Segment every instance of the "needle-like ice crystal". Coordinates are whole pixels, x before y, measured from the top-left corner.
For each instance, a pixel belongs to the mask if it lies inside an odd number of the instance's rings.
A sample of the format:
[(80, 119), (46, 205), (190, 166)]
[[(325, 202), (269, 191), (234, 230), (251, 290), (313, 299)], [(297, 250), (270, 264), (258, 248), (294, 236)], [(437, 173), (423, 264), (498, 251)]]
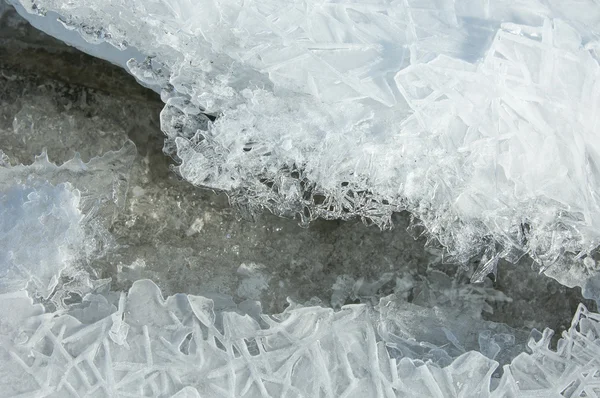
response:
[[(72, 306), (69, 313), (46, 314), (22, 293), (0, 295), (0, 396), (60, 396), (244, 397), (514, 397), (522, 396), (565, 397), (597, 396), (600, 385), (600, 356), (598, 350), (600, 331), (600, 316), (580, 307), (569, 330), (564, 333), (556, 351), (549, 349), (552, 332), (548, 330), (530, 339), (528, 353), (522, 353), (503, 368), (502, 377), (497, 374), (498, 363), (476, 351), (465, 352), (444, 366), (407, 357), (406, 338), (396, 335), (406, 324), (397, 321), (416, 316), (415, 312), (395, 310), (393, 298), (385, 299), (375, 310), (363, 305), (348, 305), (339, 311), (318, 307), (289, 306), (281, 315), (253, 317), (233, 312), (214, 312), (212, 301), (203, 297), (180, 294), (163, 299), (157, 286), (149, 280), (136, 281), (128, 293), (117, 295), (87, 295), (79, 306)], [(412, 345), (426, 347), (428, 342), (413, 341)], [(494, 336), (501, 344), (507, 337)]]
[[(495, 270), (499, 258), (514, 261), (526, 252), (549, 274), (570, 286), (584, 284), (590, 271), (581, 261), (598, 245), (600, 236), (598, 198), (600, 150), (600, 71), (599, 62), (600, 7), (596, 1), (484, 1), (475, 0), (383, 1), (224, 1), (19, 0), (30, 13), (57, 13), (66, 28), (78, 31), (92, 44), (107, 41), (120, 48), (132, 46), (151, 57), (143, 64), (133, 58), (127, 65), (140, 81), (164, 86), (162, 127), (167, 137), (165, 150), (180, 159), (179, 173), (193, 184), (229, 191), (232, 200), (252, 211), (266, 207), (277, 214), (298, 215), (303, 219), (360, 217), (388, 227), (393, 210), (408, 209), (422, 222), (429, 234), (441, 242), (455, 261), (464, 262), (476, 254), (484, 259), (472, 280), (477, 281)], [(565, 254), (579, 262), (577, 266), (548, 270)], [(213, 123), (203, 112), (219, 116)]]
[[(266, 210), (303, 220), (360, 218), (388, 228), (393, 211), (408, 209), (456, 262), (466, 263), (475, 255), (481, 261), (470, 280), (482, 283), (502, 258), (514, 262), (528, 253), (545, 273), (568, 286), (582, 286), (589, 297), (600, 299), (600, 278), (594, 257), (600, 237), (600, 2), (593, 0), (372, 0), (355, 2), (347, 0), (9, 0), (36, 17), (35, 24), (89, 52), (122, 64), (126, 54), (133, 54), (126, 65), (142, 84), (161, 89), (164, 150), (175, 158), (179, 174), (195, 185), (226, 191), (233, 202), (251, 213)], [(195, 271), (191, 284), (206, 278), (202, 272), (240, 254), (227, 229), (217, 229), (233, 257), (210, 255), (220, 261), (198, 268), (191, 239), (207, 239), (217, 216), (186, 213), (187, 196), (171, 192), (168, 184), (152, 190), (147, 152), (141, 170), (134, 144), (124, 137), (140, 138), (136, 129), (104, 139), (99, 120), (59, 108), (34, 95), (34, 103), (15, 113), (6, 101), (0, 156), (0, 397), (400, 397), (600, 397), (600, 315), (580, 304), (570, 326), (556, 342), (550, 329), (530, 332), (484, 319), (480, 313), (509, 304), (512, 298), (488, 285), (462, 284), (440, 271), (427, 270), (427, 281), (383, 271), (372, 280), (339, 273), (330, 291), (332, 308), (293, 302), (277, 315), (264, 314), (257, 300), (287, 285), (257, 261), (245, 258), (232, 268), (237, 270), (239, 304), (224, 293), (161, 295), (162, 279), (184, 279)], [(106, 254), (104, 266), (94, 271), (86, 261), (117, 247), (114, 236), (154, 234), (156, 239), (134, 251), (136, 260), (125, 264)], [(62, 159), (81, 144), (86, 162), (78, 156), (57, 166), (44, 153), (29, 165), (21, 165), (32, 150), (46, 145)], [(112, 270), (116, 282), (129, 283), (122, 291), (113, 291), (100, 273)], [(303, 261), (287, 279), (316, 276)], [(145, 231), (144, 225), (168, 230), (168, 251), (155, 230)], [(255, 236), (240, 234), (243, 244), (271, 245)], [(127, 206), (144, 220), (119, 218)], [(328, 264), (313, 264), (322, 274), (334, 272)], [(130, 178), (141, 183), (132, 187), (133, 200), (127, 200)], [(181, 210), (163, 221), (160, 217), (176, 207)], [(521, 287), (519, 301), (534, 294)], [(110, 53), (106, 43), (128, 53)], [(58, 18), (63, 30), (47, 18)]]

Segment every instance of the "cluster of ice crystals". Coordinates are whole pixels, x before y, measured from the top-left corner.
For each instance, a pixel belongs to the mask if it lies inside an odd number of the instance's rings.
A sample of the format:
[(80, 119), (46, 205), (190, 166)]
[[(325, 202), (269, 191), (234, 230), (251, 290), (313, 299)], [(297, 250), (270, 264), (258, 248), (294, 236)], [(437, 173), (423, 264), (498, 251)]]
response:
[[(103, 1), (21, 1), (35, 12), (58, 11), (65, 26), (79, 29), (93, 42), (109, 41), (122, 47), (129, 43), (156, 57), (143, 63), (132, 60), (128, 66), (147, 84), (170, 82), (162, 95), (167, 104), (162, 115), (168, 150), (179, 157), (181, 174), (196, 184), (229, 190), (240, 204), (307, 218), (360, 216), (386, 226), (391, 211), (407, 206), (459, 261), (480, 250), (484, 253), (474, 281), (493, 271), (500, 257), (512, 259), (527, 251), (557, 277), (578, 284), (589, 275), (550, 266), (566, 251), (585, 254), (597, 245), (596, 171), (598, 118), (598, 76), (597, 5), (592, 1), (493, 3), (472, 0), (381, 2), (281, 2)], [(26, 167), (0, 152), (0, 396), (298, 397), (600, 397), (600, 315), (581, 306), (554, 350), (551, 331), (533, 332), (526, 351), (520, 331), (479, 318), (480, 311), (492, 309), (484, 300), (510, 301), (504, 294), (477, 286), (458, 286), (442, 272), (410, 291), (417, 296), (408, 304), (402, 281), (397, 279), (395, 293), (376, 304), (347, 305), (338, 310), (293, 304), (278, 315), (262, 315), (259, 303), (248, 300), (234, 308), (202, 296), (181, 293), (164, 299), (158, 286), (148, 280), (137, 280), (127, 292), (114, 293), (76, 271), (78, 260), (111, 244), (103, 222), (124, 206), (134, 146), (128, 141), (122, 149), (82, 162), (78, 157), (57, 167), (44, 154)], [(337, 304), (362, 295), (370, 297), (393, 277), (384, 275), (373, 283), (341, 276), (333, 289)], [(239, 267), (241, 296), (253, 298), (269, 284), (258, 263), (245, 262)], [(35, 124), (48, 119), (16, 117), (12, 129), (32, 146), (45, 142)], [(69, 303), (61, 299), (75, 290), (83, 300)], [(61, 139), (69, 139), (68, 125), (57, 124)], [(57, 304), (58, 310), (34, 302), (37, 298)], [(584, 265), (593, 273), (595, 260), (585, 256)], [(59, 286), (64, 276), (74, 279), (71, 287)], [(200, 220), (186, 233), (201, 234)], [(205, 110), (220, 114), (215, 121), (203, 115)], [(129, 268), (146, 267), (142, 258)]]
[[(212, 301), (203, 297), (180, 294), (163, 299), (157, 285), (147, 280), (135, 282), (128, 293), (117, 295), (87, 295), (79, 306), (71, 306), (68, 313), (45, 314), (41, 306), (33, 304), (23, 293), (0, 294), (0, 396), (88, 396), (217, 397), (484, 397), (553, 396), (570, 397), (597, 396), (600, 388), (600, 367), (598, 349), (600, 330), (600, 317), (581, 306), (570, 329), (564, 333), (556, 351), (549, 348), (552, 332), (547, 330), (529, 342), (530, 353), (522, 353), (504, 367), (501, 378), (496, 374), (498, 363), (476, 351), (465, 352), (445, 366), (408, 358), (406, 347), (398, 344), (403, 338), (393, 333), (402, 332), (402, 313), (386, 309), (392, 303), (386, 300), (379, 308), (371, 309), (364, 305), (348, 305), (338, 312), (320, 307), (301, 307), (293, 305), (280, 315), (253, 317), (233, 312), (215, 312)], [(488, 335), (479, 338), (495, 340), (486, 346), (497, 350), (505, 337)], [(397, 328), (389, 330), (389, 321)]]
[[(361, 217), (387, 227), (392, 211), (408, 208), (459, 262), (480, 254), (485, 258), (474, 280), (494, 271), (499, 258), (515, 259), (527, 252), (545, 269), (566, 253), (575, 253), (581, 260), (598, 245), (600, 234), (598, 215), (600, 71), (598, 62), (600, 7), (595, 1), (524, 1), (442, 0), (390, 2), (308, 1), (106, 1), (19, 0), (28, 11), (37, 13), (56, 12), (67, 28), (78, 30), (89, 42), (107, 41), (118, 47), (131, 45), (153, 58), (144, 63), (131, 59), (129, 69), (145, 84), (165, 84), (162, 127), (167, 137), (165, 150), (179, 158), (181, 175), (195, 184), (229, 191), (233, 200), (251, 211), (265, 207), (278, 214), (299, 215), (303, 219)], [(563, 276), (564, 283), (583, 285), (583, 279)], [(201, 112), (219, 114), (213, 122)]]
[[(32, 181), (25, 185), (18, 184), (6, 189), (0, 188), (0, 261), (0, 292), (4, 293), (26, 288), (29, 283), (33, 284), (40, 295), (47, 298), (56, 286), (62, 269), (72, 261), (82, 246), (82, 232), (80, 228), (81, 214), (78, 207), (79, 201), (79, 192), (73, 190), (69, 183), (55, 186), (39, 181)], [(2, 179), (3, 169), (0, 169), (0, 180)]]
[[(35, 303), (25, 289), (28, 283), (34, 283), (32, 290), (44, 298), (55, 289), (60, 275), (73, 268), (73, 261), (84, 253), (83, 241), (97, 238), (85, 234), (86, 217), (93, 218), (119, 203), (118, 186), (133, 149), (130, 143), (118, 152), (109, 152), (86, 163), (76, 159), (57, 167), (42, 155), (30, 166), (0, 167), (1, 228), (0, 243), (8, 255), (1, 257), (0, 294), (0, 396), (97, 397), (135, 396), (160, 397), (421, 397), (594, 396), (600, 387), (600, 365), (599, 360), (600, 316), (580, 306), (570, 329), (563, 334), (556, 351), (549, 348), (552, 332), (534, 333), (527, 352), (523, 352), (522, 337), (512, 328), (477, 318), (481, 308), (468, 296), (483, 294), (481, 287), (465, 288), (455, 296), (451, 281), (442, 274), (430, 281), (432, 290), (447, 292), (435, 297), (424, 287), (413, 305), (392, 294), (376, 305), (361, 304), (345, 306), (338, 311), (321, 307), (305, 307), (291, 303), (281, 315), (263, 315), (259, 303), (245, 302), (237, 308), (220, 308), (216, 301), (200, 296), (181, 293), (164, 299), (158, 287), (149, 280), (137, 280), (128, 292), (110, 292), (102, 288), (82, 296), (81, 302), (64, 305), (55, 311)], [(465, 307), (445, 308), (444, 301), (462, 300)], [(249, 273), (258, 265), (248, 263), (240, 267), (240, 272)], [(90, 201), (101, 203), (90, 217)], [(500, 377), (499, 362), (505, 364)], [(368, 293), (369, 286), (358, 286)], [(497, 300), (508, 300), (500, 294)]]
[[(62, 306), (62, 300), (68, 292), (84, 293), (95, 284), (83, 270), (78, 267), (79, 262), (93, 255), (99, 255), (111, 245), (111, 237), (101, 220), (111, 217), (116, 208), (121, 205), (127, 188), (125, 176), (128, 164), (135, 152), (135, 146), (130, 142), (119, 151), (111, 152), (84, 163), (77, 157), (61, 165), (52, 164), (45, 153), (37, 157), (31, 165), (0, 165), (0, 293), (14, 292), (25, 289), (44, 299), (52, 299), (58, 306)], [(58, 286), (62, 275), (70, 279), (70, 286)]]

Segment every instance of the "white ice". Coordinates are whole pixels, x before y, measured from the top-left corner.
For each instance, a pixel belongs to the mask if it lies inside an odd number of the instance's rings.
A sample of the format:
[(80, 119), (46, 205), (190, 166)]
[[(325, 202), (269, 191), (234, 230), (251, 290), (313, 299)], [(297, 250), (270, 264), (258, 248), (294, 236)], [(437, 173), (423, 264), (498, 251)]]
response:
[[(164, 299), (155, 282), (138, 279), (127, 293), (101, 290), (83, 295), (81, 302), (65, 305), (55, 311), (36, 303), (25, 289), (27, 283), (35, 283), (31, 290), (43, 299), (55, 288), (58, 276), (76, 266), (74, 258), (86, 251), (79, 244), (92, 242), (98, 237), (86, 235), (86, 220), (80, 208), (86, 208), (84, 197), (100, 200), (99, 192), (110, 192), (111, 198), (118, 198), (118, 190), (108, 189), (126, 166), (131, 146), (129, 142), (121, 151), (111, 152), (85, 163), (75, 159), (57, 167), (41, 155), (31, 166), (0, 167), (0, 244), (2, 248), (0, 284), (0, 397), (33, 396), (60, 397), (130, 397), (347, 397), (501, 397), (550, 396), (571, 397), (594, 396), (600, 387), (600, 315), (580, 306), (569, 329), (563, 333), (555, 351), (550, 348), (552, 331), (533, 331), (526, 350), (515, 341), (515, 331), (506, 326), (477, 319), (480, 310), (469, 309), (469, 294), (477, 294), (477, 288), (468, 287), (456, 297), (438, 297), (439, 301), (463, 300), (466, 308), (422, 307), (390, 294), (376, 305), (360, 304), (344, 306), (340, 311), (321, 307), (304, 307), (291, 302), (282, 314), (262, 315), (258, 304), (220, 310), (212, 299), (181, 293)], [(248, 262), (239, 268), (239, 273), (256, 278), (261, 267)], [(113, 201), (105, 200), (102, 207), (112, 208)], [(437, 283), (448, 283), (441, 275)], [(73, 184), (59, 181), (68, 178)], [(504, 364), (500, 375), (499, 361)]]
[(157, 286), (147, 279), (135, 282), (129, 292), (118, 295), (87, 295), (81, 305), (72, 307), (69, 313), (44, 314), (40, 305), (35, 305), (22, 293), (0, 294), (0, 396), (60, 396), (245, 397), (491, 397), (552, 396), (571, 397), (594, 396), (600, 387), (600, 365), (597, 350), (600, 333), (600, 316), (580, 307), (569, 330), (564, 333), (556, 351), (549, 349), (552, 332), (547, 330), (529, 341), (529, 353), (522, 353), (502, 369), (502, 377), (497, 377), (498, 363), (476, 351), (465, 352), (445, 366), (411, 359), (403, 354), (401, 331), (406, 326), (401, 319), (415, 314), (397, 312), (393, 298), (386, 299), (375, 309), (362, 305), (345, 306), (339, 312), (319, 307), (291, 306), (279, 315), (256, 318), (232, 312), (214, 312), (212, 301), (203, 297), (182, 294), (163, 299)]
[[(475, 255), (485, 258), (473, 281), (477, 281), (495, 270), (499, 258), (514, 261), (526, 252), (549, 274), (568, 286), (584, 285), (589, 271), (582, 263), (600, 239), (599, 199), (600, 99), (600, 5), (593, 0), (509, 1), (457, 0), (397, 1), (247, 1), (169, 0), (107, 1), (19, 0), (26, 10), (36, 14), (57, 13), (64, 25), (82, 33), (89, 41), (106, 41), (120, 48), (131, 46), (151, 57), (146, 63), (133, 60), (127, 64), (140, 81), (165, 87), (162, 127), (167, 136), (166, 149), (180, 158), (180, 173), (192, 183), (229, 191), (233, 200), (252, 210), (267, 208), (279, 214), (300, 215), (304, 220), (358, 216), (388, 227), (392, 210), (408, 209), (421, 220), (429, 234), (441, 242), (455, 261), (463, 262)], [(214, 123), (202, 116), (201, 111), (220, 115)], [(567, 253), (572, 265), (555, 266)]]
[(61, 165), (52, 164), (45, 153), (36, 157), (32, 164), (11, 166), (0, 164), (0, 293), (8, 293), (26, 289), (36, 296), (54, 301), (57, 306), (62, 307), (62, 300), (68, 293), (60, 283), (61, 275), (70, 279), (67, 288), (70, 292), (85, 293), (96, 284), (80, 266), (82, 262), (112, 247), (111, 237), (101, 220), (111, 217), (123, 202), (128, 188), (126, 176), (136, 149), (132, 142), (128, 142), (121, 150), (107, 153), (84, 163), (77, 157)]
[[(17, 184), (7, 187), (0, 185), (0, 293), (4, 293), (24, 289), (31, 283), (42, 297), (48, 298), (56, 286), (62, 270), (76, 258), (81, 250), (83, 236), (80, 224), (82, 217), (79, 207), (79, 193), (68, 183), (55, 186), (45, 182), (33, 179), (21, 184)], [(0, 168), (0, 181), (3, 177), (2, 168)]]

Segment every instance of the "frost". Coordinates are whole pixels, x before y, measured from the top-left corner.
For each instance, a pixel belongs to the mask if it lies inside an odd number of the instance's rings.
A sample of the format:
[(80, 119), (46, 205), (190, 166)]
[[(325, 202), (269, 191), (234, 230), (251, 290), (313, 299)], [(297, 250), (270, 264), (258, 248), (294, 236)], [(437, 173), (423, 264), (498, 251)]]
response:
[[(472, 280), (477, 281), (495, 271), (500, 258), (514, 262), (525, 253), (530, 254), (545, 272), (570, 286), (583, 285), (589, 274), (564, 268), (549, 270), (566, 255), (582, 270), (581, 260), (599, 244), (600, 232), (597, 201), (599, 146), (600, 69), (598, 63), (600, 7), (592, 1), (457, 1), (353, 2), (206, 1), (99, 1), (20, 0), (25, 9), (36, 14), (57, 13), (65, 27), (79, 31), (90, 42), (106, 41), (120, 48), (131, 46), (150, 56), (146, 62), (131, 60), (127, 65), (142, 82), (164, 86), (162, 127), (167, 137), (164, 150), (178, 158), (180, 175), (195, 184), (229, 191), (232, 201), (251, 212), (266, 208), (278, 214), (297, 215), (305, 222), (318, 218), (363, 218), (386, 228), (393, 210), (409, 209), (448, 251), (451, 259), (463, 263), (475, 255), (485, 258)], [(219, 115), (214, 122), (203, 113)]]
[[(294, 397), (336, 396), (387, 397), (490, 397), (530, 395), (576, 397), (592, 394), (599, 384), (600, 365), (596, 351), (600, 329), (600, 316), (580, 307), (569, 330), (564, 333), (555, 352), (549, 348), (552, 332), (548, 330), (529, 342), (530, 353), (522, 353), (504, 367), (501, 379), (494, 376), (499, 363), (475, 351), (464, 352), (443, 365), (411, 358), (398, 341), (411, 341), (391, 332), (389, 321), (396, 325), (395, 333), (408, 325), (401, 323), (402, 316), (414, 316), (414, 311), (399, 311), (392, 297), (374, 309), (364, 305), (345, 306), (339, 311), (318, 307), (289, 306), (282, 314), (255, 318), (234, 312), (215, 311), (212, 300), (197, 296), (180, 294), (163, 299), (155, 283), (143, 279), (134, 283), (129, 292), (114, 296), (87, 295), (82, 305), (72, 307), (69, 313), (46, 314), (21, 293), (0, 295), (1, 327), (0, 396), (29, 394), (53, 396), (111, 396), (124, 395), (164, 397), (179, 396)], [(479, 339), (492, 340), (497, 350), (510, 336), (489, 333)], [(460, 343), (450, 330), (444, 329), (445, 336), (452, 340), (456, 350), (461, 351)], [(432, 347), (431, 343), (415, 339), (414, 346)]]

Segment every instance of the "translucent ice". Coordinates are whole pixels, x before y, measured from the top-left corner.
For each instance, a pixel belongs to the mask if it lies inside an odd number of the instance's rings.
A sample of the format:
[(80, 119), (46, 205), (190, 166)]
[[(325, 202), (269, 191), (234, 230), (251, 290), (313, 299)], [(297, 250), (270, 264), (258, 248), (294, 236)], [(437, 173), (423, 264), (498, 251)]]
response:
[(47, 299), (52, 295), (60, 302), (62, 293), (55, 291), (62, 273), (66, 270), (70, 279), (76, 279), (68, 289), (82, 293), (77, 283), (92, 283), (85, 275), (79, 275), (74, 271), (77, 263), (110, 247), (110, 236), (102, 220), (111, 217), (123, 200), (127, 190), (126, 178), (127, 166), (135, 152), (135, 146), (130, 142), (123, 149), (92, 159), (86, 164), (77, 157), (59, 166), (51, 163), (45, 153), (40, 156), (30, 165), (0, 166), (0, 294), (27, 288), (37, 296)]
[[(105, 59), (119, 66), (126, 67), (128, 61), (132, 59), (143, 60), (145, 57), (133, 48), (119, 49), (103, 41), (93, 42), (88, 41), (76, 32), (66, 28), (58, 19), (58, 15), (54, 13), (50, 13), (47, 18), (37, 15), (28, 14), (19, 2), (14, 1), (10, 2), (21, 15), (26, 15), (30, 23), (38, 29), (80, 50), (88, 53), (94, 56)], [(0, 17), (2, 14), (5, 7), (6, 9), (6, 3), (2, 2), (0, 5)], [(150, 87), (158, 91), (161, 87)]]
[[(431, 235), (447, 247), (453, 259), (462, 262), (477, 254), (485, 258), (472, 280), (477, 281), (494, 271), (500, 257), (514, 261), (524, 253), (530, 254), (545, 271), (566, 254), (582, 261), (599, 243), (598, 209), (600, 73), (598, 62), (600, 7), (595, 1), (489, 1), (469, 0), (334, 2), (226, 1), (104, 1), (20, 0), (25, 9), (38, 15), (56, 11), (64, 25), (82, 33), (90, 42), (107, 41), (120, 48), (133, 46), (151, 57), (145, 63), (133, 60), (127, 65), (141, 81), (165, 86), (162, 126), (167, 136), (165, 150), (179, 158), (179, 172), (192, 183), (229, 191), (233, 201), (251, 211), (265, 207), (278, 214), (299, 215), (305, 222), (317, 217), (334, 218), (362, 217), (383, 226), (389, 225), (391, 211), (406, 208), (418, 217)], [(549, 274), (570, 286), (584, 284), (585, 272), (562, 268)], [(214, 123), (200, 112), (220, 115)]]
[[(592, 3), (586, 15), (574, 15), (574, 4), (446, 2), (302, 3), (306, 8), (283, 7), (280, 3), (238, 3), (204, 4), (205, 19), (191, 2), (104, 2), (105, 14), (98, 19), (106, 28), (89, 25), (99, 5), (85, 0), (72, 9), (85, 20), (61, 18), (67, 27), (78, 27), (92, 39), (118, 42), (120, 32), (148, 34), (146, 38), (165, 40), (152, 60), (128, 63), (142, 81), (171, 81), (163, 93), (167, 106), (162, 116), (168, 150), (178, 154), (181, 174), (194, 183), (230, 190), (239, 204), (312, 218), (361, 216), (385, 225), (390, 211), (408, 206), (461, 262), (480, 249), (481, 266), (472, 279), (481, 280), (504, 257), (511, 259), (527, 251), (550, 273), (576, 284), (595, 272), (596, 264), (584, 247), (595, 247), (595, 185), (576, 173), (582, 165), (576, 157), (562, 159), (559, 146), (570, 146), (554, 128), (571, 134), (584, 151), (594, 147), (594, 82), (598, 62)], [(58, 167), (43, 156), (27, 167), (8, 157), (28, 155), (27, 148), (49, 141), (38, 126), (50, 127), (33, 107), (15, 117), (11, 140), (2, 141), (9, 155), (0, 155), (0, 396), (315, 397), (418, 397), (595, 396), (600, 388), (599, 340), (600, 316), (581, 307), (554, 350), (551, 331), (534, 332), (525, 349), (523, 331), (480, 319), (479, 313), (491, 310), (488, 301), (509, 302), (508, 296), (481, 285), (461, 285), (440, 272), (429, 272), (427, 281), (396, 280), (395, 294), (374, 303), (395, 279), (391, 272), (371, 281), (342, 274), (333, 287), (331, 303), (337, 306), (356, 298), (374, 302), (331, 309), (290, 304), (278, 315), (262, 315), (259, 303), (248, 300), (239, 305), (188, 293), (164, 298), (158, 286), (147, 280), (137, 280), (127, 292), (77, 290), (81, 297), (54, 310), (33, 301), (51, 294), (76, 258), (107, 246), (101, 220), (124, 206), (131, 160), (136, 155), (132, 144), (85, 163), (76, 158)], [(206, 239), (213, 219), (184, 211), (172, 238), (185, 243), (161, 254), (159, 245), (144, 246), (145, 258), (166, 258), (164, 279), (186, 278), (190, 274), (176, 275), (168, 261), (194, 252), (183, 238)], [(265, 266), (248, 260), (237, 267), (238, 296), (254, 300), (278, 285)], [(94, 139), (94, 129), (80, 135), (72, 123), (51, 126), (66, 143), (84, 141), (90, 153), (106, 152)], [(180, 196), (158, 196), (148, 185), (132, 188), (132, 195), (148, 200), (141, 209), (168, 211), (170, 205), (150, 203), (174, 197), (172, 208), (181, 207)], [(202, 44), (211, 43), (203, 65), (233, 72), (202, 82), (191, 63)], [(139, 278), (148, 266), (141, 257), (128, 267), (116, 263), (116, 278)], [(562, 251), (582, 251), (580, 272), (555, 266)], [(598, 290), (597, 275), (584, 286), (593, 297)], [(532, 54), (538, 51), (553, 62), (549, 70)], [(581, 97), (575, 95), (577, 76), (593, 76), (580, 85)], [(201, 113), (210, 109), (222, 112), (214, 122)], [(540, 182), (536, 178), (559, 179), (565, 188)], [(255, 235), (252, 244), (270, 246), (269, 242)], [(567, 168), (565, 175), (548, 170), (556, 165)], [(299, 31), (276, 30), (298, 22)], [(155, 222), (141, 225), (163, 226), (156, 211)], [(139, 227), (128, 233), (154, 234)], [(66, 146), (57, 141), (49, 144), (51, 150)], [(393, 64), (401, 49), (407, 58)], [(269, 70), (260, 64), (280, 60)], [(45, 12), (38, 1), (30, 9)], [(583, 179), (588, 188), (573, 189)], [(518, 19), (519, 25), (496, 22)], [(544, 154), (557, 154), (553, 164)], [(128, 21), (110, 19), (120, 13)], [(37, 295), (25, 294), (25, 284)]]
[[(39, 294), (47, 299), (57, 284), (61, 271), (76, 258), (83, 245), (80, 224), (82, 217), (79, 207), (79, 193), (68, 183), (55, 186), (40, 181), (33, 181), (25, 185), (18, 184), (6, 189), (0, 189), (0, 292), (4, 293), (23, 289), (31, 282)], [(2, 169), (0, 169), (0, 179), (2, 179)]]
[[(475, 351), (465, 352), (443, 366), (409, 358), (397, 343), (400, 337), (391, 333), (385, 323), (390, 312), (380, 313), (383, 324), (379, 325), (378, 310), (362, 305), (345, 306), (339, 313), (326, 308), (292, 306), (280, 315), (255, 318), (233, 312), (215, 312), (212, 301), (202, 297), (182, 294), (163, 299), (158, 288), (149, 280), (135, 282), (130, 292), (115, 296), (87, 296), (83, 303), (69, 313), (46, 314), (22, 294), (0, 295), (0, 318), (2, 322), (0, 349), (0, 396), (12, 396), (20, 394), (55, 396), (151, 396), (155, 397), (188, 396), (283, 397), (445, 397), (563, 396), (568, 397), (592, 396), (599, 383), (600, 365), (597, 348), (600, 331), (600, 316), (580, 307), (569, 330), (564, 333), (556, 351), (548, 349), (552, 332), (547, 330), (529, 343), (530, 353), (522, 353), (504, 367), (501, 379), (494, 376), (498, 363)], [(427, 342), (416, 340), (415, 345), (427, 346)]]

